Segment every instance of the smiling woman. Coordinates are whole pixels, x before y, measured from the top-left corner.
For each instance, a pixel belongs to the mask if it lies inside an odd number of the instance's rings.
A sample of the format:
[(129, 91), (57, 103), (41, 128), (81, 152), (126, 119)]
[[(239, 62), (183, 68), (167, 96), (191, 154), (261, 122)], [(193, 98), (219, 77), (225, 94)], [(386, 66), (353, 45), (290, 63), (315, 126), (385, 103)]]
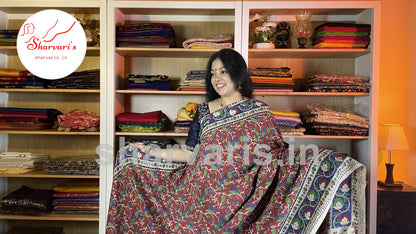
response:
[(302, 155), (293, 155), (286, 149), (275, 118), (269, 107), (266, 103), (251, 98), (253, 89), (245, 61), (239, 53), (230, 49), (222, 49), (210, 58), (207, 68), (207, 102), (199, 104), (193, 120), (185, 143), (188, 150), (179, 148), (172, 150), (164, 149), (153, 151), (140, 144), (130, 144), (120, 150), (116, 160), (106, 233), (169, 233), (224, 233), (237, 232), (260, 233), (316, 233), (332, 205), (335, 205), (329, 218), (333, 232), (341, 233), (353, 230), (361, 234), (365, 229), (365, 215), (363, 202), (365, 193), (365, 168), (357, 161), (329, 150), (314, 151), (310, 149)]

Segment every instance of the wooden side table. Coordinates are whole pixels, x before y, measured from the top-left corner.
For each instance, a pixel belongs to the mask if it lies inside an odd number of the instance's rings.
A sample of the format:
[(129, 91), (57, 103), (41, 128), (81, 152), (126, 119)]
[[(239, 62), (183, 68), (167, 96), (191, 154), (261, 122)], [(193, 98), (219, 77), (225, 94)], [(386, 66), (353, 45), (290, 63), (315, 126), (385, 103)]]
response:
[(377, 211), (377, 233), (381, 234), (384, 233), (416, 233), (416, 187), (403, 183), (403, 189), (393, 188), (387, 188), (378, 186), (377, 198), (378, 202)]

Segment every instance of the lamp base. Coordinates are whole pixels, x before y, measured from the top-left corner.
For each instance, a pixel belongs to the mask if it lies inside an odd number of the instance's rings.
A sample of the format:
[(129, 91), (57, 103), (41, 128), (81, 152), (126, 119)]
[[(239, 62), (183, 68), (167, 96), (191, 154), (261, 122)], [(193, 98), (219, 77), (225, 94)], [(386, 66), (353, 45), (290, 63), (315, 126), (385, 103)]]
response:
[(382, 181), (378, 181), (378, 185), (382, 187), (389, 188), (401, 188), (399, 189), (403, 188), (403, 186), (402, 182), (386, 183)]

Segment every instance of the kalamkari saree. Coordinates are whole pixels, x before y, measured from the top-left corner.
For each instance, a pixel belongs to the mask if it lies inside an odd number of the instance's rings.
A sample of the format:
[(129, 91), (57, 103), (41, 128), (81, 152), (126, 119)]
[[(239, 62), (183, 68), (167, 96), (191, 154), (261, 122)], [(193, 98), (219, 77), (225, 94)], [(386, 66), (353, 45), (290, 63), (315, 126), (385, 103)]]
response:
[(161, 161), (142, 152), (133, 145), (129, 145), (119, 150), (115, 163), (113, 182), (108, 214), (106, 233), (302, 233), (315, 233), (321, 228), (330, 233), (365, 233), (365, 167), (355, 160), (330, 150), (309, 149), (293, 153), (290, 146), (286, 149), (275, 119), (268, 106), (260, 101), (248, 99), (233, 104), (202, 117), (199, 144), (194, 149), (194, 157), (188, 156), (192, 160), (185, 164)]

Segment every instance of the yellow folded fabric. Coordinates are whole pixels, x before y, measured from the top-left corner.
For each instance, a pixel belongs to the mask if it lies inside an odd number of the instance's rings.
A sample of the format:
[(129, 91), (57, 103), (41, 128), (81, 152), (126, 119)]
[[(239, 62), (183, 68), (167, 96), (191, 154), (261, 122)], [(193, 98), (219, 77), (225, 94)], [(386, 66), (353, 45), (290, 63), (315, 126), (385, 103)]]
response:
[(204, 46), (198, 45), (194, 45), (190, 47), (192, 48), (190, 49), (215, 49), (215, 47)]
[(274, 115), (283, 116), (296, 117), (300, 117), (300, 113), (296, 112), (284, 111), (272, 110), (272, 112)]
[(321, 42), (323, 43), (319, 43), (313, 46), (312, 47), (312, 48), (323, 47), (336, 47), (353, 48), (364, 48), (368, 45), (365, 43), (329, 43)]
[(99, 182), (97, 181), (88, 181), (86, 182), (70, 182), (58, 184), (58, 185), (54, 187), (54, 191), (57, 192), (98, 192), (99, 190)]
[(37, 166), (33, 168), (14, 167), (0, 167), (0, 173), (15, 174), (22, 174), (37, 171), (42, 169), (42, 167), (41, 166)]
[(175, 120), (176, 121), (190, 121), (193, 119), (189, 116), (189, 112), (184, 108), (182, 108), (178, 110), (177, 117)]

